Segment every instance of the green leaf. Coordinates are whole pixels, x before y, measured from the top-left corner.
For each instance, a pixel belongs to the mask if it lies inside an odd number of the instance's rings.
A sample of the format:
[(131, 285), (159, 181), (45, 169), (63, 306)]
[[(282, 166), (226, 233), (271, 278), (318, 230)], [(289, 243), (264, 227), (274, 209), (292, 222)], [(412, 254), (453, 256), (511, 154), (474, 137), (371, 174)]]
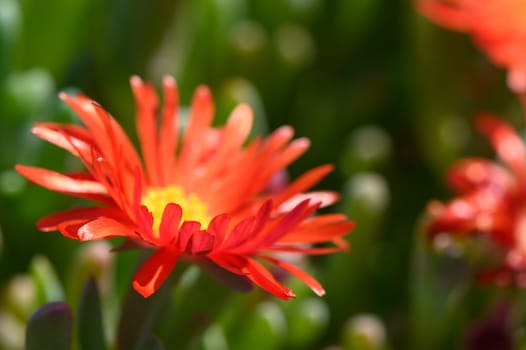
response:
[(26, 350), (67, 350), (71, 348), (72, 321), (72, 315), (68, 305), (62, 302), (54, 302), (45, 305), (36, 311), (31, 317), (28, 322), (26, 334)]
[(79, 307), (78, 316), (78, 332), (80, 348), (83, 350), (102, 350), (106, 349), (104, 338), (104, 333), (99, 293), (95, 282), (93, 278), (90, 278), (85, 285), (82, 294)]
[[(162, 310), (170, 300), (170, 290), (174, 276), (168, 278), (160, 289), (150, 297), (145, 298), (136, 292), (130, 284), (130, 286), (124, 300), (119, 322), (117, 333), (117, 349), (127, 350), (130, 349), (136, 349), (144, 343), (150, 333), (153, 322), (156, 320)], [(147, 255), (143, 255), (140, 260), (141, 262)]]
[(33, 258), (30, 267), (30, 273), (37, 290), (37, 302), (41, 304), (54, 301), (59, 301), (64, 299), (64, 293), (55, 271), (48, 259), (43, 256), (37, 256)]

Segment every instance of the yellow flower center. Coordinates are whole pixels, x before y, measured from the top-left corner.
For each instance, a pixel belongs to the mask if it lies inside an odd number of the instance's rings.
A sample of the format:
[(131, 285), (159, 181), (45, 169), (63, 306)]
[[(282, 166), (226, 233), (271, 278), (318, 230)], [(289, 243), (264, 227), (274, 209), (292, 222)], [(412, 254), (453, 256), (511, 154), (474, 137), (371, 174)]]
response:
[(182, 216), (181, 223), (186, 220), (197, 221), (201, 223), (201, 227), (207, 227), (211, 219), (207, 212), (207, 207), (199, 197), (192, 193), (188, 195), (178, 186), (168, 186), (170, 187), (158, 188), (149, 188), (142, 198), (141, 203), (146, 206), (153, 216), (153, 230), (155, 235), (159, 236), (159, 228), (164, 210), (167, 204), (172, 203), (178, 204), (182, 210)]

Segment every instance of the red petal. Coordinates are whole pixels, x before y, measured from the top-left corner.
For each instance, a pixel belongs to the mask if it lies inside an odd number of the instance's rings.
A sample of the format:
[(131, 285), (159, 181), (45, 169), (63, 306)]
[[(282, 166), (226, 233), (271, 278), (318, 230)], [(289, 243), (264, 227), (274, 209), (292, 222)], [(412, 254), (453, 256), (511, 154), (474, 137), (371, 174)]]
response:
[(276, 204), (280, 205), (279, 204), (298, 193), (304, 192), (311, 188), (315, 185), (329, 173), (333, 170), (333, 165), (323, 165), (310, 170), (305, 173), (298, 178), (289, 185), (286, 188), (276, 199)]
[(162, 114), (162, 124), (160, 129), (159, 146), (159, 159), (162, 163), (163, 179), (165, 181), (164, 185), (166, 184), (173, 172), (173, 168), (175, 161), (175, 157), (178, 140), (179, 129), (178, 120), (178, 111), (179, 99), (177, 87), (175, 81), (172, 77), (168, 76), (163, 79), (164, 93), (164, 104)]
[(178, 253), (172, 249), (166, 248), (161, 248), (152, 254), (142, 265), (134, 275), (132, 284), (135, 290), (144, 297), (148, 297), (157, 291), (173, 270), (179, 257), (179, 253)]
[(160, 240), (159, 244), (163, 245), (177, 238), (177, 234), (179, 230), (179, 226), (182, 216), (182, 210), (180, 206), (174, 203), (170, 203), (166, 205), (163, 213), (159, 229)]
[(276, 296), (285, 300), (288, 300), (296, 297), (292, 290), (284, 286), (276, 280), (268, 270), (255, 260), (249, 258), (245, 258), (245, 265), (243, 270), (247, 272), (247, 277), (256, 284), (270, 293)]
[(51, 143), (68, 151), (77, 157), (79, 154), (79, 150), (81, 150), (85, 153), (89, 152), (89, 149), (93, 146), (91, 136), (86, 129), (80, 126), (74, 125), (51, 123), (36, 123), (32, 129), (33, 134), (34, 134), (42, 139)]
[(447, 176), (448, 182), (458, 193), (465, 194), (478, 189), (489, 186), (495, 186), (503, 191), (513, 188), (515, 182), (508, 170), (504, 168), (496, 163), (486, 159), (478, 158), (468, 158), (461, 160), (452, 166), (448, 172)]
[(214, 107), (211, 94), (207, 87), (201, 85), (194, 94), (190, 110), (190, 115), (188, 121), (188, 125), (184, 134), (183, 145), (177, 162), (178, 171), (176, 172), (174, 182), (182, 184), (194, 180), (188, 175), (192, 172), (202, 153), (205, 135), (210, 133), (210, 127), (212, 120), (214, 111)]
[(157, 148), (158, 144), (156, 117), (156, 112), (158, 103), (157, 96), (153, 87), (149, 84), (144, 84), (138, 76), (133, 76), (130, 80), (131, 85), (137, 106), (137, 116), (136, 120), (138, 133), (149, 180), (150, 180), (153, 186), (157, 186), (161, 185), (160, 170), (161, 165), (158, 158), (158, 152)]
[[(124, 150), (123, 155), (129, 160), (131, 165), (140, 165), (139, 158), (133, 145), (120, 125), (103, 109), (95, 102), (83, 96), (79, 95), (73, 97), (61, 92), (60, 98), (70, 106), (91, 131), (91, 135), (96, 139), (101, 150), (109, 150), (113, 149), (112, 145), (117, 145)], [(110, 139), (111, 135), (115, 138)]]
[(356, 226), (355, 222), (347, 220), (345, 216), (341, 215), (329, 215), (329, 218), (334, 218), (334, 221), (324, 219), (326, 215), (321, 215), (307, 220), (298, 227), (289, 233), (288, 233), (281, 238), (278, 243), (294, 243), (298, 244), (305, 243), (320, 243), (327, 242), (335, 238), (344, 235), (352, 230)]
[(189, 241), (186, 250), (188, 253), (196, 255), (203, 255), (208, 253), (212, 250), (214, 243), (214, 236), (203, 230), (199, 230), (201, 231), (194, 232)]
[(305, 200), (310, 199), (310, 203), (319, 203), (320, 208), (326, 207), (333, 204), (339, 200), (339, 196), (338, 193), (330, 191), (319, 191), (313, 192), (303, 193), (297, 194), (283, 202), (277, 209), (277, 213), (286, 213), (290, 211), (299, 204)]
[(272, 227), (260, 233), (258, 237), (243, 248), (244, 250), (251, 251), (264, 248), (280, 240), (285, 235), (294, 229), (304, 220), (317, 209), (317, 205), (309, 205), (309, 200), (307, 199), (302, 202), (291, 211), (274, 223)]
[(308, 274), (302, 270), (295, 266), (286, 262), (280, 260), (265, 256), (260, 256), (265, 259), (266, 259), (285, 270), (295, 276), (308, 286), (311, 290), (319, 296), (323, 296), (325, 294), (325, 290), (318, 281)]
[(70, 176), (42, 168), (20, 165), (16, 165), (15, 170), (20, 174), (35, 183), (50, 190), (73, 195), (85, 198), (108, 202), (109, 200), (106, 188), (100, 182), (82, 179), (78, 179)]
[(113, 219), (102, 217), (98, 218), (85, 224), (79, 228), (78, 233), (79, 239), (84, 241), (91, 240), (97, 240), (120, 236), (130, 237), (134, 238), (136, 235), (135, 231), (129, 226), (124, 225), (121, 223)]
[(243, 269), (246, 263), (244, 258), (238, 255), (221, 253), (216, 253), (215, 251), (210, 254), (207, 257), (212, 261), (219, 266), (232, 273), (242, 275), (247, 274)]
[(468, 11), (464, 11), (459, 7), (455, 7), (445, 2), (434, 0), (416, 0), (418, 11), (440, 25), (458, 31), (467, 31), (471, 29), (471, 23)]
[(477, 120), (477, 125), (479, 129), (487, 135), (490, 139), (499, 156), (521, 180), (526, 178), (526, 150), (523, 142), (512, 127), (502, 120), (488, 115), (482, 115)]
[(215, 247), (219, 246), (223, 241), (227, 234), (231, 218), (229, 214), (223, 214), (217, 216), (213, 218), (209, 225), (207, 230), (215, 237), (214, 244)]
[(195, 221), (184, 221), (180, 229), (179, 230), (179, 235), (177, 245), (181, 251), (186, 251), (187, 249), (188, 243), (189, 243), (192, 236), (195, 232), (200, 231), (201, 225), (199, 222)]
[(189, 143), (190, 143), (199, 138), (202, 133), (209, 128), (212, 122), (214, 110), (214, 106), (210, 90), (205, 86), (199, 86), (195, 92), (192, 100), (190, 114), (187, 127), (184, 138), (185, 147)]
[(272, 201), (268, 200), (263, 204), (254, 217), (249, 217), (243, 220), (236, 225), (224, 243), (220, 248), (221, 250), (236, 249), (246, 242), (252, 242), (257, 234), (263, 229), (269, 218), (272, 208)]
[(61, 223), (66, 221), (79, 220), (84, 222), (93, 220), (102, 216), (116, 219), (121, 221), (126, 220), (122, 213), (119, 209), (115, 208), (87, 207), (83, 208), (77, 208), (52, 214), (39, 220), (36, 225), (39, 230), (47, 232), (57, 230), (57, 226)]

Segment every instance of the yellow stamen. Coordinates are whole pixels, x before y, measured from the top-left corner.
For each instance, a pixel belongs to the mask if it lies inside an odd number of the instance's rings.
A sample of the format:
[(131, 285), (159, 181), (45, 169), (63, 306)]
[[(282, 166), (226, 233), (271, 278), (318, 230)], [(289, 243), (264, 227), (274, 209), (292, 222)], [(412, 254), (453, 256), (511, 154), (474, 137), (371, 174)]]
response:
[(208, 225), (211, 218), (208, 216), (207, 207), (199, 197), (192, 193), (188, 195), (178, 186), (168, 186), (170, 187), (158, 188), (149, 188), (143, 196), (140, 202), (147, 207), (152, 214), (154, 219), (153, 228), (154, 234), (158, 236), (160, 232), (158, 232), (164, 210), (167, 204), (172, 203), (178, 204), (182, 209), (182, 218), (181, 223), (186, 220), (196, 221), (200, 222), (202, 228), (206, 228)]

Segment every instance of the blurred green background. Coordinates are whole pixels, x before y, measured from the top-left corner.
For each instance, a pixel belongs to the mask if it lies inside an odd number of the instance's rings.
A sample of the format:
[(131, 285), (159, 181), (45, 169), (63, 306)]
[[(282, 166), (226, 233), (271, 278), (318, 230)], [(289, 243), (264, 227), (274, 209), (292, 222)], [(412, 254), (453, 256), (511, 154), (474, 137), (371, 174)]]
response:
[[(317, 187), (342, 191), (342, 201), (332, 209), (348, 214), (359, 226), (347, 237), (353, 248), (350, 253), (310, 259), (307, 269), (325, 285), (328, 294), (320, 300), (293, 279), (288, 282), (298, 290), (298, 299), (284, 304), (257, 291), (247, 294), (232, 292), (191, 268), (184, 272), (181, 283), (172, 293), (174, 302), (154, 328), (168, 349), (441, 349), (461, 347), (476, 322), (489, 316), (497, 303), (519, 303), (521, 292), (474, 286), (470, 269), (464, 262), (462, 251), (438, 256), (422, 238), (421, 225), (427, 200), (451, 196), (442, 177), (448, 164), (462, 155), (493, 155), (486, 141), (472, 132), (471, 119), (480, 111), (494, 111), (522, 129), (520, 106), (505, 86), (504, 73), (492, 66), (472, 45), (467, 37), (440, 29), (417, 14), (407, 0), (194, 0), (127, 0), (0, 0), (0, 310), (0, 349), (20, 349), (24, 323), (35, 308), (48, 301), (66, 300), (75, 311), (81, 289), (88, 275), (95, 275), (101, 291), (107, 343), (114, 342), (119, 302), (128, 287), (138, 253), (109, 254), (107, 246), (84, 244), (66, 239), (59, 234), (37, 232), (33, 223), (46, 214), (83, 203), (29, 184), (12, 170), (15, 163), (43, 166), (58, 171), (80, 169), (78, 161), (29, 134), (34, 121), (72, 121), (77, 119), (56, 96), (59, 91), (80, 91), (99, 102), (133, 134), (134, 105), (128, 81), (134, 73), (160, 88), (163, 75), (172, 74), (177, 80), (184, 107), (198, 84), (209, 84), (216, 100), (216, 122), (221, 123), (238, 102), (249, 102), (256, 112), (256, 132), (267, 133), (286, 123), (295, 127), (296, 135), (311, 138), (312, 149), (290, 168), (291, 178), (323, 163), (334, 163), (337, 169)], [(520, 329), (520, 320), (511, 315), (512, 329)]]

